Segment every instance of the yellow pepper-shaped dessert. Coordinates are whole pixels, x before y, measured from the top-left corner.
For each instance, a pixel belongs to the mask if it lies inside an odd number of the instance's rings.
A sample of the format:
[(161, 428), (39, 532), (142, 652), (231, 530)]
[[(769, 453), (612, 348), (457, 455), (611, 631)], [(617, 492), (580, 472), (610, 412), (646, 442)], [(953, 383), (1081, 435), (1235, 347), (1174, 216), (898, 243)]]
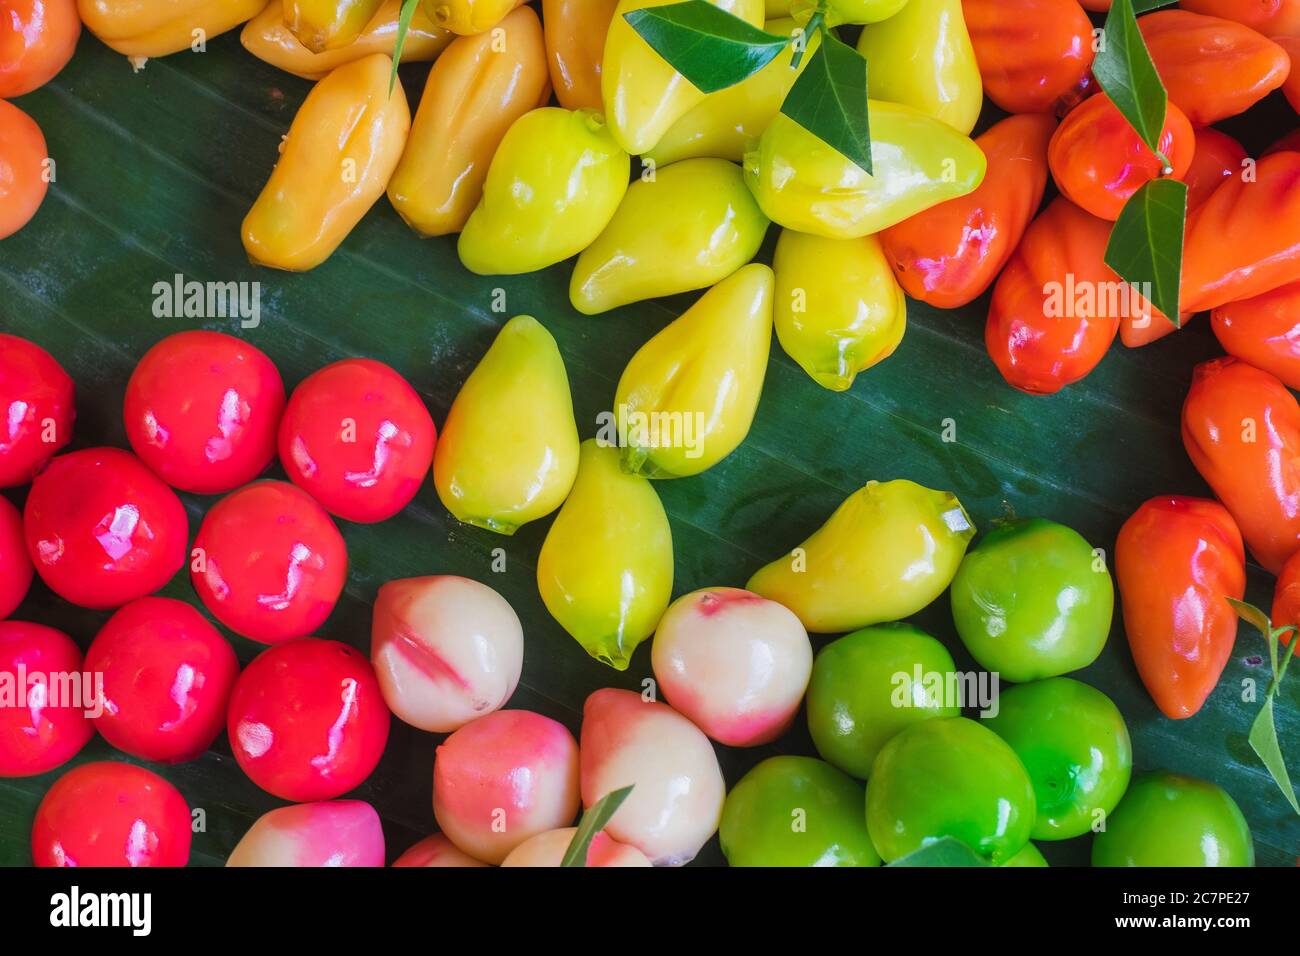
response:
[(435, 23), (462, 35), (470, 35), (489, 31), (499, 23), (513, 10), (522, 5), (527, 0), (421, 0), (425, 10)]
[(190, 48), (198, 41), (203, 43), (244, 23), (263, 9), (268, 0), (78, 0), (77, 5), (81, 19), (90, 31), (113, 50), (139, 61), (152, 57), (159, 57)]
[(433, 466), (434, 485), (445, 507), (459, 520), (505, 534), (513, 534), (521, 525), (549, 514), (561, 505), (572, 488), (578, 468), (579, 441), (566, 369), (554, 338), (535, 318), (520, 315), (507, 322), (455, 398), (437, 444)]
[[(811, 61), (820, 43), (820, 32), (815, 32), (806, 38), (804, 55), (797, 69), (790, 66), (795, 52), (792, 44), (766, 66), (740, 83), (708, 95), (669, 129), (646, 158), (661, 166), (689, 158), (709, 156), (741, 162), (749, 142), (761, 136), (776, 115), (795, 81)], [(797, 28), (795, 21), (789, 18), (767, 22), (766, 32), (776, 35), (791, 36)]]
[[(628, 153), (639, 155), (649, 152), (674, 123), (701, 102), (705, 95), (657, 54), (624, 18), (627, 13), (649, 7), (665, 6), (677, 0), (620, 0), (607, 36), (601, 76), (602, 94), (606, 116), (616, 138)], [(764, 0), (708, 0), (714, 5), (761, 28), (764, 20)]]
[(408, 224), (423, 236), (434, 236), (460, 232), (478, 203), (493, 155), (512, 124), (524, 114), (545, 103), (550, 92), (542, 27), (532, 8), (524, 7), (508, 15), (494, 32), (456, 38), (433, 65), (418, 107), (407, 146), (388, 188), (389, 201)]
[(873, 234), (936, 204), (968, 194), (981, 185), (986, 167), (985, 156), (972, 139), (947, 124), (906, 105), (870, 100), (872, 175), (866, 172), (784, 114), (777, 115), (745, 161), (745, 178), (763, 211), (776, 223), (794, 230), (836, 238), (852, 238)]
[(759, 402), (768, 361), (772, 327), (773, 273), (765, 264), (749, 264), (715, 285), (683, 314), (644, 344), (629, 362), (617, 386), (614, 412), (624, 434), (623, 469), (657, 479), (699, 474), (731, 453), (748, 434)]
[(961, 0), (910, 0), (904, 8), (889, 19), (863, 27), (857, 48), (869, 62), (871, 96), (875, 99), (909, 105), (948, 124), (962, 133), (970, 133), (978, 119), (983, 101), (982, 82), (969, 34), (964, 20)]
[[(378, 11), (382, 0), (279, 0), (285, 24), (309, 51), (316, 53), (345, 46), (355, 41)], [(273, 6), (278, 0), (271, 0)]]
[(525, 114), (510, 128), (493, 157), (481, 199), (459, 236), (458, 251), (463, 265), (477, 274), (516, 274), (535, 271), (571, 257), (590, 245), (609, 223), (628, 188), (630, 157), (618, 146), (599, 113), (589, 110), (572, 111), (548, 106)]
[(746, 588), (791, 609), (811, 633), (849, 632), (873, 624), (904, 619), (932, 603), (951, 582), (976, 529), (953, 493), (932, 490), (907, 480), (882, 482), (872, 481), (846, 499), (823, 526), (798, 547), (754, 573)]
[[(824, 6), (825, 22), (831, 26), (846, 24), (864, 24), (878, 22), (892, 17), (907, 4), (910, 0), (790, 0), (785, 4), (791, 16), (805, 23), (816, 9)], [(770, 7), (773, 0), (768, 0)]]
[[(376, 53), (393, 55), (402, 0), (384, 0), (378, 11), (355, 40), (346, 46), (313, 54), (286, 26), (281, 5), (273, 1), (244, 26), (240, 39), (245, 49), (260, 59), (283, 70), (310, 80), (319, 80), (339, 65)], [(402, 63), (432, 61), (456, 36), (450, 31), (436, 26), (417, 8), (407, 34), (402, 54)]]
[(649, 480), (621, 470), (618, 450), (589, 439), (582, 444), (578, 476), (570, 494), (553, 522), (541, 549), (537, 569), (539, 592), (549, 612), (593, 657), (619, 670), (625, 670), (637, 645), (652, 634), (670, 599), (673, 579), (673, 553), (671, 532), (666, 513)]
[(631, 185), (609, 225), (578, 258), (570, 284), (570, 301), (583, 314), (596, 314), (632, 302), (684, 292), (713, 285), (751, 260), (759, 249), (769, 223), (745, 185), (740, 168), (722, 159), (691, 159), (656, 170), (653, 179), (641, 178)]
[(777, 243), (773, 261), (776, 283), (774, 315), (776, 333), (783, 349), (820, 385), (836, 392), (850, 388), (857, 373), (889, 357), (902, 341), (906, 325), (906, 298), (876, 236), (836, 240), (784, 229)]
[(244, 246), (253, 263), (293, 271), (309, 270), (327, 259), (382, 194), (402, 152), (410, 126), (409, 109), (400, 82), (394, 84), (390, 95), (391, 58), (380, 53), (338, 67), (313, 87), (294, 118), (272, 174), (244, 220), (242, 230)]
[(604, 109), (601, 93), (601, 70), (606, 38), (618, 0), (543, 0), (542, 6), (545, 37), (551, 79), (559, 104), (568, 109)]

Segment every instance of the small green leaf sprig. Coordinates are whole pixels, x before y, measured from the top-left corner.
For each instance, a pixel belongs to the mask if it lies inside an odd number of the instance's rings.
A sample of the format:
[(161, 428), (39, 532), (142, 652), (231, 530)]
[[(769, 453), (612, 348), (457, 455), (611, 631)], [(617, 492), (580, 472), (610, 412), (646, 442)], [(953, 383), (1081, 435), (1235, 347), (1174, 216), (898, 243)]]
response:
[(1114, 0), (1103, 29), (1103, 44), (1093, 64), (1093, 73), (1104, 91), (1146, 145), (1160, 161), (1167, 176), (1147, 182), (1130, 197), (1113, 228), (1104, 257), (1106, 264), (1138, 290), (1150, 289), (1149, 301), (1177, 327), (1180, 323), (1180, 298), (1188, 185), (1166, 177), (1172, 172), (1171, 164), (1158, 147), (1168, 108), (1168, 96), (1137, 24), (1136, 14), (1167, 5), (1173, 0)]
[(392, 68), (390, 76), (389, 95), (391, 96), (397, 77), (397, 70), (407, 35), (417, 7), (421, 0), (403, 0), (399, 15), (395, 45), (392, 61)]
[(632, 28), (666, 61), (699, 90), (708, 94), (738, 84), (771, 63), (789, 44), (796, 43), (791, 65), (792, 70), (800, 66), (808, 37), (820, 31), (821, 44), (783, 102), (781, 112), (870, 174), (872, 167), (867, 99), (867, 61), (859, 52), (841, 41), (825, 23), (825, 1), (819, 6), (799, 33), (786, 37), (771, 34), (703, 0), (686, 0), (673, 4), (630, 11), (623, 16)]
[(585, 867), (590, 846), (597, 834), (601, 832), (633, 790), (633, 786), (629, 786), (610, 792), (584, 813), (576, 832), (561, 862), (561, 867)]
[(1248, 738), (1252, 748), (1259, 757), (1294, 811), (1300, 815), (1300, 807), (1280, 747), (1274, 717), (1274, 702), (1278, 689), (1295, 653), (1295, 647), (1282, 644), (1283, 659), (1279, 662), (1280, 637), (1290, 633), (1294, 642), (1297, 628), (1293, 626), (1274, 627), (1268, 616), (1261, 610), (1247, 603), (1229, 598), (1229, 602), (1241, 619), (1254, 626), (1264, 635), (1268, 647), (1272, 678), (1262, 707), (1252, 725)]

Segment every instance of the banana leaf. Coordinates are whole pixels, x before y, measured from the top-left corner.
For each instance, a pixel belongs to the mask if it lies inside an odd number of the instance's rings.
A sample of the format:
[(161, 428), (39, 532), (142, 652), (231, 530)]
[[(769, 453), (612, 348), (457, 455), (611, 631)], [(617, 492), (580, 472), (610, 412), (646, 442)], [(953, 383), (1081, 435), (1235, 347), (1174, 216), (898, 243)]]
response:
[[(240, 222), (276, 161), (278, 143), (311, 85), (246, 55), (233, 33), (210, 40), (205, 51), (152, 60), (141, 73), (86, 33), (71, 64), (50, 84), (16, 102), (42, 126), (57, 173), (43, 208), (27, 228), (0, 244), (0, 330), (33, 339), (59, 358), (78, 383), (76, 446), (126, 445), (120, 413), (125, 385), (136, 360), (159, 338), (184, 328), (203, 327), (243, 336), (273, 357), (290, 388), (321, 365), (352, 355), (387, 361), (414, 384), (440, 424), (461, 384), (507, 317), (532, 313), (556, 336), (567, 362), (582, 436), (593, 435), (625, 363), (642, 343), (684, 309), (695, 296), (637, 304), (597, 318), (576, 314), (566, 299), (570, 263), (522, 277), (483, 279), (459, 266), (453, 238), (419, 240), (382, 199), (326, 265), (300, 276), (250, 266), (240, 243)], [(909, 303), (910, 330), (898, 352), (841, 395), (820, 389), (775, 345), (753, 432), (735, 453), (704, 475), (656, 484), (671, 518), (676, 560), (675, 594), (710, 585), (742, 586), (755, 568), (803, 540), (850, 493), (870, 479), (906, 478), (956, 492), (982, 529), (1009, 509), (1065, 522), (1110, 554), (1120, 524), (1144, 499), (1159, 493), (1208, 494), (1180, 445), (1178, 415), (1194, 364), (1219, 352), (1203, 318), (1144, 350), (1114, 347), (1093, 376), (1053, 397), (1029, 397), (1004, 384), (983, 349), (987, 297), (958, 312)], [(594, 661), (550, 619), (536, 592), (535, 565), (548, 520), (506, 538), (455, 522), (426, 482), (411, 507), (378, 527), (341, 523), (352, 563), (346, 592), (319, 635), (367, 648), (372, 600), (383, 581), (413, 575), (452, 572), (485, 581), (509, 599), (526, 627), (523, 679), (509, 706), (539, 710), (578, 731), (584, 698), (603, 685), (636, 688), (650, 673), (648, 641), (623, 674)], [(1294, 865), (1300, 842), (1300, 825), (1247, 741), (1259, 701), (1243, 701), (1243, 681), (1266, 687), (1270, 672), (1262, 643), (1246, 632), (1203, 711), (1179, 723), (1160, 716), (1138, 679), (1117, 614), (1107, 648), (1095, 664), (1075, 676), (1106, 691), (1120, 706), (1132, 730), (1137, 769), (1168, 768), (1216, 781), (1237, 799), (1252, 828), (1260, 864)], [(281, 804), (242, 775), (223, 736), (198, 761), (158, 768), (202, 814), (191, 863), (218, 866), (257, 816)], [(378, 771), (352, 795), (371, 802), (383, 818), (390, 860), (433, 829), (431, 767), (438, 738), (396, 722)], [(261, 282), (261, 324), (242, 330), (238, 319), (173, 319), (154, 315), (154, 286), (185, 279)], [(29, 834), (36, 806), (60, 772), (0, 782), (0, 865), (30, 864)], [(69, 606), (37, 583), (15, 617), (58, 626), (86, 647), (108, 615)], [(752, 750), (717, 748), (729, 785), (768, 755), (815, 754), (802, 717), (782, 739)], [(946, 596), (915, 619), (949, 646), (962, 669), (975, 667), (953, 630)], [(1283, 749), (1296, 761), (1300, 685), (1290, 681), (1277, 699), (1276, 718)], [(1232, 129), (1256, 149), (1295, 118), (1272, 100), (1250, 129)], [(1087, 863), (1089, 838), (1040, 846), (1052, 864)], [(1267, 608), (1273, 579), (1252, 566), (1246, 599)], [(414, 105), (428, 65), (410, 64), (399, 72)], [(97, 737), (74, 762), (121, 757)], [(192, 533), (212, 500), (186, 494)], [(183, 572), (162, 593), (196, 601)], [(261, 647), (228, 634), (245, 664)], [(696, 863), (723, 863), (715, 837)], [(495, 549), (505, 549), (505, 571), (493, 571)], [(769, 262), (775, 229), (760, 257)], [(25, 491), (5, 492), (20, 507)]]

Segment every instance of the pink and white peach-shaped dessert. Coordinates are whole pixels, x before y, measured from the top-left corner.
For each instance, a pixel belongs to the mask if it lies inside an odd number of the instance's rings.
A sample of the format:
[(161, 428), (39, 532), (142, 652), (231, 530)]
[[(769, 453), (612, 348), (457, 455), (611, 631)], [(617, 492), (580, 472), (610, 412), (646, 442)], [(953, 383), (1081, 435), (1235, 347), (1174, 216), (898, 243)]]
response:
[[(536, 835), (515, 848), (502, 863), (502, 867), (559, 867), (577, 831), (576, 826), (549, 831)], [(585, 863), (586, 867), (648, 867), (652, 865), (644, 853), (635, 847), (617, 842), (602, 831), (596, 834), (589, 846)]]
[(379, 815), (368, 803), (354, 799), (300, 804), (275, 809), (263, 814), (243, 836), (227, 860), (227, 867), (382, 867), (384, 863), (384, 839)]
[(464, 577), (441, 575), (391, 581), (380, 588), (372, 619), (371, 657), (386, 703), (398, 718), (424, 731), (448, 733), (505, 705), (520, 679), (523, 655), (523, 632), (519, 619), (507, 601), (489, 586)]
[(695, 591), (678, 599), (667, 609), (658, 626), (652, 649), (652, 667), (666, 701), (713, 739), (728, 746), (745, 747), (771, 742), (785, 731), (797, 713), (811, 676), (813, 653), (807, 633), (797, 616), (784, 606), (743, 589), (719, 587)]
[(485, 867), (489, 865), (470, 856), (459, 849), (441, 833), (436, 833), (421, 840), (402, 853), (392, 865), (401, 868), (456, 867)]
[(502, 710), (475, 720), (456, 731), (437, 749), (434, 766), (433, 810), (441, 831), (460, 849), (478, 860), (500, 864), (514, 848), (536, 834), (571, 824), (579, 808), (579, 756), (577, 742), (563, 724), (531, 711)]
[(605, 829), (614, 840), (637, 847), (656, 865), (681, 865), (690, 861), (718, 828), (725, 796), (725, 782), (710, 740), (691, 722), (666, 704), (647, 700), (633, 691), (606, 688), (592, 693), (585, 703), (581, 739), (581, 790), (584, 807), (590, 807), (611, 792), (632, 784), (634, 788)]

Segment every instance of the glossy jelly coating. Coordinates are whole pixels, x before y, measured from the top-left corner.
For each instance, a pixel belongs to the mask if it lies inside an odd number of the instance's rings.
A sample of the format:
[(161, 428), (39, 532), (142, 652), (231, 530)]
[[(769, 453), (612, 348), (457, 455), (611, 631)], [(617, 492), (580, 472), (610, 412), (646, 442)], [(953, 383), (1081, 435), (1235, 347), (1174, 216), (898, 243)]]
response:
[(485, 867), (489, 865), (475, 859), (457, 848), (446, 836), (440, 833), (435, 833), (417, 842), (401, 854), (391, 866), (401, 868), (458, 867)]
[(35, 344), (19, 337), (0, 333), (0, 487), (14, 487), (29, 482), (44, 463), (70, 441), (75, 415), (74, 385), (70, 376), (50, 354)]
[(102, 867), (183, 866), (188, 862), (192, 833), (191, 811), (183, 796), (171, 783), (149, 770), (124, 762), (102, 761), (81, 765), (61, 777), (48, 791), (38, 807), (32, 833), (32, 849), (35, 865), (50, 867)]
[(396, 514), (412, 500), (432, 465), (436, 436), (435, 425), (420, 396), (402, 376), (384, 363), (362, 358), (352, 358), (331, 364), (307, 377), (292, 393), (280, 425), (278, 443), (281, 462), (291, 480), (314, 496), (330, 513), (350, 521), (366, 523), (382, 521)]
[[(577, 832), (576, 826), (549, 831), (533, 836), (513, 850), (502, 863), (502, 867), (538, 867), (547, 868), (560, 866)], [(603, 832), (597, 832), (589, 845), (584, 865), (588, 867), (648, 867), (653, 866), (646, 856), (637, 848), (617, 842)]]
[(224, 726), (228, 701), (240, 667), (230, 643), (193, 606), (171, 598), (147, 597), (136, 600), (118, 610), (99, 631), (86, 654), (86, 670), (102, 679), (101, 711), (94, 719), (95, 728), (112, 746), (142, 759), (169, 763), (194, 759), (209, 747)]
[(659, 622), (652, 649), (652, 665), (667, 702), (719, 743), (740, 747), (754, 746), (775, 740), (790, 724), (798, 710), (812, 670), (813, 655), (808, 636), (798, 618), (784, 606), (737, 588), (708, 588), (685, 595), (671, 605)]
[(124, 404), (126, 434), (135, 453), (167, 483), (181, 490), (203, 494), (224, 494), (258, 477), (275, 457), (277, 431), (285, 405), (285, 390), (277, 367), (262, 351), (236, 337), (211, 331), (185, 331), (163, 338), (144, 354), (128, 381)]
[(364, 801), (340, 800), (298, 804), (271, 810), (259, 817), (234, 848), (226, 862), (227, 867), (383, 867), (385, 847), (380, 818), (372, 806)]
[(276, 796), (295, 802), (328, 800), (353, 790), (371, 774), (384, 751), (391, 718), (372, 668), (362, 653), (342, 643), (311, 638), (282, 643), (263, 652), (247, 666), (236, 682), (229, 704), (227, 730), (236, 761), (254, 783)]
[(90, 740), (94, 729), (85, 712), (93, 708), (94, 688), (85, 681), (82, 652), (69, 636), (48, 626), (20, 621), (4, 621), (0, 623), (0, 778), (29, 776), (45, 773), (66, 763)]
[(501, 863), (514, 848), (536, 834), (572, 824), (579, 808), (578, 745), (565, 726), (540, 714), (521, 710), (502, 710), (466, 724), (438, 747), (435, 755), (433, 809), (441, 831), (464, 853), (489, 863)]
[(492, 588), (470, 579), (449, 574), (391, 581), (381, 587), (374, 606), (371, 640), (371, 658), (388, 706), (402, 721), (429, 732), (450, 733), (472, 720), (504, 706), (516, 688), (522, 668), (524, 642), (522, 626), (508, 602)]
[(34, 568), (24, 540), (22, 516), (16, 507), (6, 498), (0, 496), (0, 620), (8, 617), (21, 604), (27, 593), (34, 575)]
[(588, 809), (609, 793), (631, 784), (634, 788), (605, 828), (612, 838), (637, 847), (656, 865), (681, 865), (691, 861), (718, 828), (725, 797), (725, 783), (711, 742), (694, 724), (665, 704), (650, 700), (632, 691), (608, 688), (593, 692), (585, 702), (581, 738), (581, 784), (583, 803)]
[(310, 635), (327, 619), (341, 594), (347, 571), (347, 554), (344, 540), (328, 514), (304, 491), (283, 481), (261, 481), (247, 486), (222, 499), (208, 511), (195, 539), (190, 573), (195, 590), (209, 611), (223, 624), (242, 635), (266, 644)]
[(51, 459), (34, 481), (24, 510), (24, 530), (28, 552), (39, 575), (50, 589), (73, 604), (96, 609), (113, 608), (161, 589), (185, 563), (189, 526), (185, 509), (177, 495), (132, 454), (118, 449), (103, 447), (77, 451)]

